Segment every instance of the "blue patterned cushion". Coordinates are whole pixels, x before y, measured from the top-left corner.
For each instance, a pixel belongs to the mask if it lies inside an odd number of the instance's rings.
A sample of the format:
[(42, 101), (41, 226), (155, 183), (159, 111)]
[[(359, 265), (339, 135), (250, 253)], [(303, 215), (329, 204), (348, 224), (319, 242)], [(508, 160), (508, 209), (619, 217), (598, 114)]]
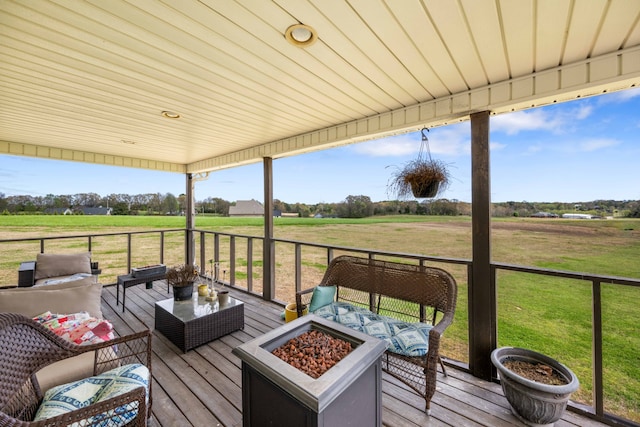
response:
[(316, 310), (333, 302), (335, 297), (336, 291), (336, 285), (332, 286), (317, 286), (314, 288), (312, 296), (309, 307), (309, 311), (312, 312)]
[(332, 316), (344, 314), (355, 311), (360, 312), (369, 312), (368, 310), (358, 307), (354, 306), (349, 303), (343, 302), (333, 302), (314, 311), (313, 313), (321, 316), (330, 315)]
[(320, 308), (313, 313), (326, 319), (331, 320), (367, 334), (386, 341), (388, 345), (388, 350), (398, 354), (409, 356), (424, 356), (428, 350), (429, 331), (432, 329), (432, 325), (421, 323), (409, 323), (392, 318), (375, 314), (366, 309), (343, 302), (336, 302)]
[[(36, 421), (54, 417), (61, 414), (82, 408), (132, 390), (140, 386), (144, 386), (148, 397), (149, 372), (146, 366), (139, 364), (129, 364), (109, 371), (97, 376), (86, 378), (75, 382), (54, 387), (47, 391), (34, 419)], [(137, 409), (126, 405), (88, 420), (88, 424), (95, 426), (107, 425), (112, 426), (123, 426), (137, 415)]]

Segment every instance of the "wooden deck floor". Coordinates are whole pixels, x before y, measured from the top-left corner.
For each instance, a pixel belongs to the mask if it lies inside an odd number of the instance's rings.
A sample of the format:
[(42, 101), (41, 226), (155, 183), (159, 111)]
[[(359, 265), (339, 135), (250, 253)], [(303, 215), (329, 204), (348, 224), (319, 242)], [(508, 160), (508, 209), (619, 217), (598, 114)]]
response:
[[(159, 332), (153, 332), (153, 401), (151, 426), (242, 426), (241, 367), (239, 359), (230, 353), (233, 348), (282, 324), (279, 315), (282, 308), (242, 292), (232, 291), (232, 295), (245, 302), (245, 328), (190, 351), (184, 354)], [(512, 415), (499, 385), (479, 380), (464, 372), (448, 367), (448, 378), (439, 374), (439, 385), (432, 402), (432, 415), (428, 418), (423, 410), (425, 400), (393, 377), (383, 374), (383, 422), (385, 426), (403, 427), (430, 426), (524, 426)], [(123, 314), (121, 305), (116, 307), (115, 286), (104, 287), (102, 308), (105, 318), (111, 320), (117, 332), (123, 334), (147, 327), (154, 330), (154, 302), (168, 298), (165, 282), (155, 282), (153, 288), (148, 290), (142, 285), (127, 289), (126, 309)], [(567, 411), (563, 419), (555, 424), (559, 427), (605, 425)]]

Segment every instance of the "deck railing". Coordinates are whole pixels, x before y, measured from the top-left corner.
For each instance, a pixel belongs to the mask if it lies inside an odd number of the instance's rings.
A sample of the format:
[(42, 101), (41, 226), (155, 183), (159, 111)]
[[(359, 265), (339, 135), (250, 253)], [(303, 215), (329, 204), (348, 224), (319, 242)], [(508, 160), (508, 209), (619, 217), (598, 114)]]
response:
[[(150, 231), (90, 234), (18, 239), (0, 239), (4, 270), (0, 276), (0, 284), (6, 285), (12, 283), (10, 276), (17, 276), (17, 268), (20, 262), (34, 258), (36, 251), (45, 252), (78, 250), (82, 247), (94, 254), (94, 259), (99, 260), (102, 271), (101, 282), (106, 285), (115, 285), (117, 275), (129, 273), (133, 266), (158, 263), (170, 265), (184, 262), (186, 234), (185, 229), (164, 229)], [(285, 284), (277, 287), (273, 302), (284, 304), (298, 291), (313, 286), (318, 282), (331, 259), (343, 253), (368, 257), (401, 260), (422, 265), (439, 265), (451, 271), (459, 282), (462, 297), (466, 302), (468, 296), (463, 294), (467, 288), (466, 284), (472, 283), (472, 260), (429, 256), (323, 244), (276, 238), (276, 282)], [(262, 295), (262, 280), (254, 280), (261, 274), (263, 237), (205, 230), (195, 230), (197, 259), (203, 276), (208, 277), (216, 275), (217, 282), (255, 294)], [(640, 289), (640, 280), (629, 278), (545, 269), (500, 263), (491, 263), (492, 279), (497, 283), (499, 271), (504, 271), (589, 282), (591, 287), (592, 345), (592, 404), (570, 404), (571, 409), (585, 413), (610, 424), (638, 426), (637, 421), (613, 415), (605, 410), (603, 363), (603, 331), (602, 284)], [(458, 361), (448, 360), (459, 367), (465, 367), (464, 355)], [(115, 242), (116, 248), (108, 240), (124, 238), (123, 242)], [(145, 245), (134, 244), (135, 239), (143, 240)], [(215, 273), (210, 269), (213, 265), (217, 267)], [(7, 272), (7, 266), (16, 270)]]

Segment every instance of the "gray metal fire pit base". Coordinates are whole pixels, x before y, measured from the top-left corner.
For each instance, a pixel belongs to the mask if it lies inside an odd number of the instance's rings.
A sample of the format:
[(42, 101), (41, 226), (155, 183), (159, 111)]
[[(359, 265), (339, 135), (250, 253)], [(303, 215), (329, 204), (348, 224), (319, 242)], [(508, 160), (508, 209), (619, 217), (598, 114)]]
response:
[[(386, 344), (382, 341), (313, 315), (309, 315), (295, 320), (236, 348), (233, 352), (242, 360), (243, 427), (281, 426), (309, 427), (350, 426), (373, 427), (382, 425), (381, 414), (382, 378), (381, 363)], [(270, 353), (289, 339), (311, 329), (317, 329), (353, 343), (354, 350), (337, 364), (315, 380)]]
[(379, 380), (381, 373), (381, 363), (379, 359), (378, 362), (371, 366), (346, 389), (340, 396), (319, 413), (307, 408), (285, 391), (274, 384), (245, 363), (242, 364), (243, 404), (243, 426), (247, 427), (278, 426), (314, 427), (327, 426), (355, 426), (369, 427), (381, 425), (380, 420), (381, 416), (378, 398)]

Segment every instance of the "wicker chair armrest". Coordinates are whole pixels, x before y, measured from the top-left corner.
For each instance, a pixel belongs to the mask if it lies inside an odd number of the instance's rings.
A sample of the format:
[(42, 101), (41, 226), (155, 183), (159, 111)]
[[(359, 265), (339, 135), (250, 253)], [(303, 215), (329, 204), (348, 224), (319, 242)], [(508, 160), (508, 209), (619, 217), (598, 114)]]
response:
[(51, 363), (91, 351), (96, 351), (95, 369), (100, 373), (99, 365), (113, 365), (114, 358), (111, 355), (101, 358), (100, 354), (106, 353), (99, 351), (105, 349), (116, 349), (117, 356), (115, 359), (123, 364), (130, 363), (139, 363), (143, 364), (149, 368), (151, 367), (151, 331), (148, 329), (123, 336), (99, 343), (84, 345), (79, 345), (72, 343), (57, 335), (46, 327), (23, 315), (14, 313), (3, 313), (3, 319), (7, 322), (16, 322), (24, 324), (36, 330), (42, 335), (46, 337), (51, 343), (59, 349), (57, 354), (51, 354), (49, 361)]
[(439, 335), (442, 335), (447, 327), (451, 324), (453, 323), (454, 317), (454, 312), (449, 312), (445, 313), (441, 320), (434, 325), (430, 332), (432, 331), (436, 331)]
[(94, 376), (118, 366), (133, 363), (141, 363), (151, 370), (151, 339), (152, 335), (149, 329), (138, 332), (100, 343), (88, 345), (74, 346), (74, 352), (78, 354), (95, 351), (94, 370)]
[[(36, 427), (45, 426), (49, 427), (68, 426), (77, 423), (84, 425), (78, 422), (89, 419), (93, 417), (100, 416), (100, 425), (120, 425), (119, 420), (121, 420), (123, 411), (119, 410), (117, 414), (115, 410), (126, 405), (127, 409), (125, 413), (137, 407), (137, 414), (135, 418), (125, 425), (129, 426), (142, 427), (146, 426), (149, 411), (146, 402), (146, 392), (144, 387), (138, 387), (130, 391), (101, 402), (94, 403), (83, 408), (75, 410), (48, 419), (17, 425), (22, 425)], [(97, 424), (97, 420), (90, 425)]]
[(85, 352), (97, 350), (103, 348), (111, 347), (111, 346), (123, 343), (129, 343), (137, 341), (142, 339), (149, 338), (149, 342), (144, 342), (144, 346), (150, 348), (151, 344), (150, 342), (150, 338), (152, 334), (149, 328), (141, 331), (132, 333), (127, 335), (114, 337), (113, 339), (94, 344), (78, 345), (74, 346), (76, 351), (80, 354)]
[(439, 358), (440, 339), (444, 331), (453, 321), (453, 312), (447, 312), (444, 316), (429, 332), (429, 340), (427, 358), (427, 370), (433, 370), (435, 376), (436, 368)]
[(312, 292), (314, 291), (315, 287), (311, 288), (297, 292), (296, 295), (296, 307), (299, 318), (303, 313), (303, 307), (309, 305), (311, 300)]

